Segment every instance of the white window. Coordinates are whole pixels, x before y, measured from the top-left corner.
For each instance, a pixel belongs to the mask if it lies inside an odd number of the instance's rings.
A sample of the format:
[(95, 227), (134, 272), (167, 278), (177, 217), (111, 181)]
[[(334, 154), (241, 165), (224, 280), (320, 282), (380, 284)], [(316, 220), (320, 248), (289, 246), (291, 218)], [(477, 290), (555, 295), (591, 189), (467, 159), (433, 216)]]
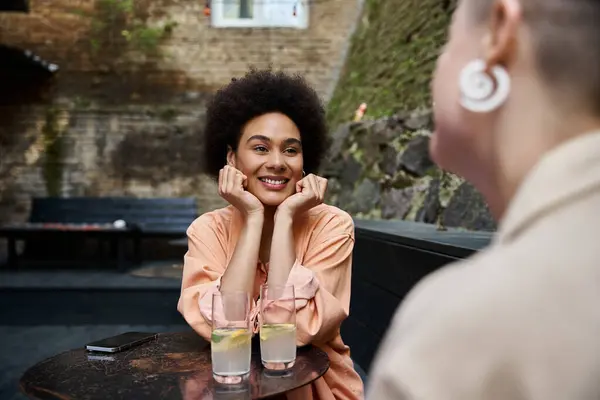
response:
[(307, 28), (308, 24), (308, 0), (211, 0), (211, 21), (213, 26), (218, 27), (285, 27), (303, 29)]

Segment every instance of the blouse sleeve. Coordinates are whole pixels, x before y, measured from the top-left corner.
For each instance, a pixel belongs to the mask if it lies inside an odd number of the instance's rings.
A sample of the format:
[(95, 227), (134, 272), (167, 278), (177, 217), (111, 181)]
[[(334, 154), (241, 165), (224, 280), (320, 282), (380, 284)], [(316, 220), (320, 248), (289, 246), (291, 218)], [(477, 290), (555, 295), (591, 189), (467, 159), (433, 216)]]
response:
[(193, 222), (187, 231), (188, 241), (188, 250), (184, 256), (184, 263), (181, 292), (177, 308), (189, 325), (200, 335), (210, 341), (212, 314), (212, 294), (219, 290), (220, 280), (227, 264), (227, 257), (225, 237), (219, 230), (211, 217), (207, 215), (203, 215)]
[(307, 253), (302, 257), (298, 257), (288, 277), (288, 283), (294, 285), (296, 298), (297, 340), (299, 346), (311, 343), (326, 342), (334, 338), (338, 332), (342, 322), (349, 314), (352, 254), (354, 243), (354, 226), (351, 217), (347, 214), (336, 214), (316, 226), (313, 230), (314, 239), (309, 243)]

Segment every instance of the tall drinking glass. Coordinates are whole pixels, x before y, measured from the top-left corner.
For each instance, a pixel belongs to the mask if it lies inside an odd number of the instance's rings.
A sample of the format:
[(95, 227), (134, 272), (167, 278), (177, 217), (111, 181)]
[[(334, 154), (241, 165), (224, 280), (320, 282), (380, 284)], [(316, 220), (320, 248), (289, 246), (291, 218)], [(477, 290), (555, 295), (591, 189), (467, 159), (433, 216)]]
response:
[(264, 284), (261, 288), (260, 338), (261, 360), (264, 367), (269, 370), (286, 370), (290, 368), (294, 365), (296, 358), (296, 321), (295, 294), (293, 285), (282, 285), (276, 286)]
[(227, 384), (235, 384), (243, 382), (249, 375), (251, 356), (251, 335), (249, 318), (250, 314), (250, 302), (249, 295), (245, 292), (229, 292), (225, 293), (215, 292), (212, 298), (212, 321), (211, 354), (213, 377), (217, 382)]

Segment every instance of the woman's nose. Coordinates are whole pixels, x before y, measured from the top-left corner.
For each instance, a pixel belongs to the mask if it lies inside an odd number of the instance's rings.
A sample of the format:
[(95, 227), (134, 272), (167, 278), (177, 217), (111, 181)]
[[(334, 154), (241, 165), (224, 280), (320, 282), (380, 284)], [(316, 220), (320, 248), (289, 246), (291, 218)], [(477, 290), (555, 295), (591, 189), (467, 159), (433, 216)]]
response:
[(272, 152), (269, 158), (267, 167), (270, 168), (278, 170), (284, 170), (285, 168), (285, 164), (283, 158), (283, 157), (280, 153), (276, 152)]

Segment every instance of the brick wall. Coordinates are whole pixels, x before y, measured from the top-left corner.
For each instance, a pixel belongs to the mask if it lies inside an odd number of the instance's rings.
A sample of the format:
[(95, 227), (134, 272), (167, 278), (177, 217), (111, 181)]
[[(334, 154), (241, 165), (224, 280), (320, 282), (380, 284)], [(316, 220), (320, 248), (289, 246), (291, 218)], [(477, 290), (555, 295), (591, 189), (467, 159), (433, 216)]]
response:
[[(28, 215), (30, 197), (54, 194), (69, 196), (82, 195), (197, 196), (201, 213), (224, 204), (217, 194), (213, 182), (198, 173), (202, 145), (199, 132), (204, 116), (204, 106), (211, 92), (234, 77), (242, 75), (250, 64), (260, 68), (269, 65), (304, 74), (326, 102), (333, 91), (361, 5), (360, 0), (320, 0), (311, 2), (309, 28), (305, 30), (287, 29), (211, 28), (209, 19), (202, 14), (203, 2), (194, 0), (159, 0), (148, 2), (144, 23), (151, 27), (174, 21), (177, 25), (154, 53), (142, 53), (133, 49), (124, 50), (119, 43), (95, 53), (92, 49), (95, 2), (90, 0), (31, 0), (30, 14), (8, 13), (0, 14), (0, 44), (26, 49), (59, 66), (60, 70), (50, 88), (39, 100), (18, 105), (3, 97), (0, 108), (0, 222), (24, 220)], [(4, 246), (0, 246), (0, 264), (4, 254)]]
[(134, 62), (117, 65), (107, 56), (90, 54), (89, 44), (94, 38), (93, 28), (95, 8), (93, 0), (31, 0), (31, 14), (11, 13), (0, 14), (0, 43), (33, 50), (42, 57), (59, 64), (63, 72), (61, 88), (75, 80), (78, 92), (84, 92), (92, 82), (82, 82), (82, 78), (91, 75), (98, 80), (107, 75), (111, 77), (113, 73), (123, 75), (132, 70), (142, 74), (146, 84), (199, 90), (212, 89), (229, 81), (231, 77), (244, 74), (249, 64), (264, 68), (270, 64), (288, 71), (303, 73), (324, 98), (328, 98), (333, 91), (349, 40), (360, 12), (362, 0), (302, 0), (309, 3), (309, 27), (305, 30), (286, 28), (211, 28), (210, 18), (203, 15), (203, 0), (138, 0), (142, 4), (146, 1), (148, 5), (145, 23), (149, 26), (160, 26), (170, 21), (177, 24), (169, 38), (161, 44), (161, 59), (144, 56)]

